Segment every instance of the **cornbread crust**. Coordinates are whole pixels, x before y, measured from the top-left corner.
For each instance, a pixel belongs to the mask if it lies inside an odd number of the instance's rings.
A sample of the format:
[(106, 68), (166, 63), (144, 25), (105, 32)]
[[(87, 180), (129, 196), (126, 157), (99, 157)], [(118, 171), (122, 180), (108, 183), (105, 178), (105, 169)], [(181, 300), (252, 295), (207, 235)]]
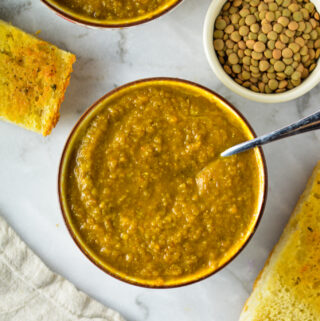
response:
[(320, 199), (320, 161), (315, 168), (304, 192), (300, 198), (291, 218), (282, 235), (278, 243), (271, 253), (263, 269), (258, 276), (255, 282), (253, 291), (246, 303), (240, 317), (240, 321), (259, 321), (263, 320), (274, 321), (315, 321), (320, 319)]
[(76, 59), (75, 55), (64, 51), (51, 44), (26, 33), (19, 29), (5, 22), (0, 20), (0, 119), (13, 123), (30, 130), (40, 133), (44, 136), (49, 135), (59, 119), (59, 109), (64, 97), (65, 91), (69, 83), (72, 66)]

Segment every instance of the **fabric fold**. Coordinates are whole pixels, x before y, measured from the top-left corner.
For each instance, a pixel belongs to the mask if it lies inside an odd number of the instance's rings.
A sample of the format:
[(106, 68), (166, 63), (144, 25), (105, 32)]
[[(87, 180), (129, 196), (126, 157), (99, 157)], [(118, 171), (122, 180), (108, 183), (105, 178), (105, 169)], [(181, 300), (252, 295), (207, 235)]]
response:
[(17, 235), (1, 216), (0, 219), (0, 321), (90, 321), (125, 321), (118, 312), (104, 306), (77, 289), (67, 280), (51, 271), (45, 265), (27, 246)]

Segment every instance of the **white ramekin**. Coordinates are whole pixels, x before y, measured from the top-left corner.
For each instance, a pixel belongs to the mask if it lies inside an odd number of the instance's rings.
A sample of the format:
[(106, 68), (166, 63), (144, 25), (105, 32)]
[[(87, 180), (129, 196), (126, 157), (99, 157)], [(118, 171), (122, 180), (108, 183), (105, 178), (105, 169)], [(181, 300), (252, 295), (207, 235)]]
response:
[[(207, 12), (207, 13), (204, 25), (203, 39), (206, 56), (212, 69), (216, 75), (224, 85), (237, 94), (254, 101), (268, 103), (276, 103), (283, 102), (295, 99), (305, 94), (317, 85), (320, 81), (320, 63), (317, 66), (307, 79), (303, 81), (300, 85), (284, 93), (272, 94), (263, 94), (254, 92), (238, 84), (225, 72), (218, 59), (214, 49), (213, 42), (214, 23), (222, 8), (226, 1), (227, 0), (213, 0)], [(316, 1), (314, 4), (320, 13), (320, 1)]]

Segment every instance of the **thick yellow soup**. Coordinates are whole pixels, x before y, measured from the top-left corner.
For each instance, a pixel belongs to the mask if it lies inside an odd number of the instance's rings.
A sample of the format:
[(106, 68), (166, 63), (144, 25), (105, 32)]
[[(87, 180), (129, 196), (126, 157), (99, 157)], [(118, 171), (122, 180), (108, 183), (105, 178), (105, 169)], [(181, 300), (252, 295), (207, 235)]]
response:
[(128, 281), (149, 285), (162, 286), (185, 283), (193, 279), (200, 278), (215, 271), (225, 264), (240, 250), (251, 234), (257, 221), (263, 192), (262, 161), (259, 151), (250, 151), (224, 159), (218, 155), (227, 148), (253, 137), (242, 120), (212, 95), (200, 95), (198, 90), (168, 82), (158, 83), (149, 82), (121, 90), (99, 105), (78, 132), (71, 146), (63, 186), (65, 211), (76, 233), (78, 241), (90, 256), (94, 256), (99, 265), (113, 274)]
[(178, 2), (178, 0), (54, 0), (54, 2), (70, 10), (74, 13), (87, 17), (103, 21), (120, 21), (126, 19), (133, 19), (141, 17), (166, 10), (170, 6)]

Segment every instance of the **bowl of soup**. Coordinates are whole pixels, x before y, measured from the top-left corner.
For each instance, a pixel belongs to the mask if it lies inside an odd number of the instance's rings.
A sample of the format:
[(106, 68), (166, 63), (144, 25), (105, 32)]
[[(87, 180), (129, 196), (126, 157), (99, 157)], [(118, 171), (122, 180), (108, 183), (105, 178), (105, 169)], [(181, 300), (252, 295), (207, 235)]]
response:
[(80, 249), (91, 261), (108, 274), (128, 283), (145, 287), (164, 288), (181, 286), (201, 280), (217, 272), (229, 263), (244, 247), (252, 236), (263, 213), (267, 190), (267, 177), (265, 161), (262, 150), (258, 148), (230, 157), (220, 157), (221, 152), (233, 145), (255, 137), (253, 130), (242, 115), (228, 102), (212, 91), (189, 81), (169, 78), (154, 78), (137, 81), (115, 89), (104, 96), (85, 112), (73, 129), (67, 141), (61, 159), (58, 182), (58, 188), (62, 214), (72, 237)]
[(98, 0), (42, 0), (42, 2), (59, 15), (72, 22), (88, 26), (102, 28), (120, 28), (133, 26), (147, 22), (148, 22), (161, 16), (174, 8), (184, 0)]

